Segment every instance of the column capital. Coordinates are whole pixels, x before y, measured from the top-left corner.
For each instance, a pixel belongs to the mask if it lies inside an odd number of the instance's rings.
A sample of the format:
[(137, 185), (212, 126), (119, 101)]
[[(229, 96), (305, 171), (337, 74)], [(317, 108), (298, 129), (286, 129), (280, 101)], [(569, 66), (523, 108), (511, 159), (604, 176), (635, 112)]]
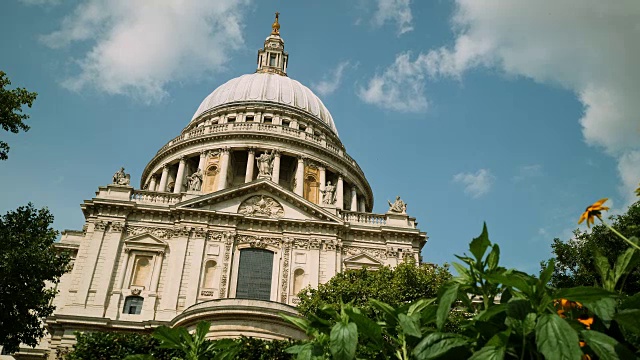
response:
[(226, 146), (221, 148), (220, 147), (220, 151), (224, 154), (229, 154), (230, 152), (230, 147)]
[(205, 156), (207, 155), (209, 151), (207, 150), (201, 150), (200, 152), (200, 156)]
[(250, 154), (251, 153), (255, 154), (256, 150), (256, 148), (252, 146), (251, 146), (247, 148), (247, 150)]
[(337, 172), (338, 180), (343, 180), (344, 178), (342, 174), (338, 173)]
[(187, 159), (185, 155), (182, 155), (179, 159), (180, 162), (182, 163), (186, 162), (186, 158)]
[(303, 163), (307, 161), (308, 161), (308, 157), (304, 156), (298, 156), (297, 159), (298, 163)]
[(281, 152), (280, 149), (275, 148), (272, 150), (272, 154), (273, 153), (275, 157), (279, 157), (281, 156)]
[(208, 150), (207, 152), (207, 156), (212, 157), (218, 155), (220, 152), (220, 150)]
[(163, 169), (163, 170), (167, 169), (167, 171), (170, 165), (169, 163), (165, 163), (162, 165)]

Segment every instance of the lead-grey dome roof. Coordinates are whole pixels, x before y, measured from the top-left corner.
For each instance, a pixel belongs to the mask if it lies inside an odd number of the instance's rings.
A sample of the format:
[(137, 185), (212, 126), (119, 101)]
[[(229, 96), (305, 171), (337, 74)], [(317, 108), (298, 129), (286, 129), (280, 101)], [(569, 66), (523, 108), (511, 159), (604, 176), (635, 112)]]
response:
[(225, 104), (248, 101), (269, 102), (291, 106), (304, 111), (324, 122), (337, 136), (337, 131), (331, 114), (319, 98), (308, 88), (297, 81), (283, 75), (268, 73), (254, 73), (244, 75), (230, 80), (216, 89), (204, 99), (194, 115), (192, 121), (209, 110)]

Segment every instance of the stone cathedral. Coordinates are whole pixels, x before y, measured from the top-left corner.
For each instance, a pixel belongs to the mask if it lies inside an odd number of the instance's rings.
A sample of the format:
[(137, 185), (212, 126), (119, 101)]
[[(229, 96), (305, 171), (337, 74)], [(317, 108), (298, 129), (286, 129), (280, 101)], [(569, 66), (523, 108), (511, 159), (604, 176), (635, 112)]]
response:
[(212, 322), (210, 339), (243, 335), (269, 339), (302, 338), (304, 333), (280, 319), (279, 313), (296, 314), (297, 293), (307, 286), (315, 287), (342, 271), (351, 268), (393, 266), (403, 261), (420, 261), (420, 252), (427, 239), (426, 233), (419, 230), (415, 219), (406, 214), (406, 204), (398, 197), (385, 214), (372, 213), (374, 197), (364, 173), (342, 144), (331, 113), (311, 90), (287, 75), (288, 59), (277, 16), (271, 32), (258, 52), (256, 72), (229, 80), (207, 96), (179, 135), (160, 148), (143, 170), (139, 190), (130, 185), (129, 175), (122, 169), (115, 173), (111, 184), (99, 187), (94, 198), (80, 205), (86, 221), (82, 230), (65, 230), (57, 247), (72, 252), (73, 270), (64, 275), (58, 285), (55, 314), (45, 321), (49, 334), (37, 349), (21, 349), (26, 357), (55, 357), (56, 350), (73, 346), (76, 331), (114, 330), (147, 332), (160, 325), (193, 327), (202, 319)]

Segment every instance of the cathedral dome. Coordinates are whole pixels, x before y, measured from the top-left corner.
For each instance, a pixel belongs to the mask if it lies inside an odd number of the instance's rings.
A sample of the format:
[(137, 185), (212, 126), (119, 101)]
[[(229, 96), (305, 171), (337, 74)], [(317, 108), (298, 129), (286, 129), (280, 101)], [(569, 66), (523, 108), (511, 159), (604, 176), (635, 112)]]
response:
[(337, 135), (337, 131), (331, 114), (319, 98), (308, 88), (299, 82), (288, 77), (276, 73), (262, 72), (257, 72), (253, 74), (247, 74), (230, 80), (216, 89), (204, 99), (194, 115), (192, 121), (212, 109), (225, 105), (241, 102), (265, 102), (288, 106), (304, 111), (324, 123)]

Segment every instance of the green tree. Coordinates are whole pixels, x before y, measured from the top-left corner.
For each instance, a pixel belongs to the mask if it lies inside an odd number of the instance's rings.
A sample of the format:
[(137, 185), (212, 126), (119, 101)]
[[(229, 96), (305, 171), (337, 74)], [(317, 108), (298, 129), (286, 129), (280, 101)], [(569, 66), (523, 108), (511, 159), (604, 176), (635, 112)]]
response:
[(159, 360), (170, 360), (182, 354), (174, 350), (160, 348), (160, 341), (156, 339), (149, 334), (145, 334), (125, 332), (89, 332), (87, 333), (76, 333), (76, 343), (70, 351), (65, 354), (63, 353), (58, 354), (58, 357), (67, 360), (121, 360), (130, 355), (137, 354), (148, 354)]
[[(555, 269), (551, 279), (551, 285), (557, 288), (600, 285), (601, 280), (596, 267), (594, 255), (598, 252), (605, 256), (612, 265), (619, 256), (629, 248), (628, 244), (602, 224), (592, 226), (591, 232), (575, 230), (573, 240), (563, 241), (557, 238), (553, 240), (552, 248), (554, 256)], [(609, 217), (612, 221), (612, 227), (627, 237), (635, 237), (640, 238), (640, 201), (631, 205), (625, 214)], [(618, 286), (625, 294), (634, 294), (640, 292), (640, 267), (636, 267)]]
[(44, 334), (43, 319), (52, 314), (55, 308), (51, 303), (57, 291), (49, 285), (58, 283), (60, 277), (68, 270), (69, 258), (66, 253), (58, 252), (53, 245), (58, 233), (51, 227), (53, 217), (47, 209), (35, 209), (31, 203), (14, 211), (8, 212), (0, 218), (0, 343), (9, 352), (17, 351), (19, 344), (24, 343), (30, 346), (35, 346)]
[[(23, 122), (28, 119), (29, 115), (22, 112), (22, 106), (26, 105), (30, 108), (37, 95), (35, 92), (30, 92), (23, 88), (17, 88), (12, 90), (6, 89), (11, 83), (5, 72), (0, 71), (0, 124), (5, 131), (10, 131), (13, 133), (17, 133), (21, 130), (26, 132), (31, 128)], [(8, 159), (9, 146), (5, 141), (0, 141), (0, 160), (4, 160)]]
[(325, 304), (331, 305), (335, 310), (339, 310), (341, 302), (350, 303), (360, 309), (366, 316), (373, 316), (377, 310), (369, 303), (368, 299), (375, 299), (393, 306), (399, 306), (423, 298), (431, 298), (435, 297), (440, 287), (452, 277), (446, 266), (424, 264), (416, 265), (409, 262), (399, 264), (396, 268), (384, 267), (374, 271), (366, 269), (348, 270), (336, 275), (325, 284), (320, 284), (317, 289), (305, 288), (298, 295), (299, 299), (298, 310), (303, 317), (315, 313)]

